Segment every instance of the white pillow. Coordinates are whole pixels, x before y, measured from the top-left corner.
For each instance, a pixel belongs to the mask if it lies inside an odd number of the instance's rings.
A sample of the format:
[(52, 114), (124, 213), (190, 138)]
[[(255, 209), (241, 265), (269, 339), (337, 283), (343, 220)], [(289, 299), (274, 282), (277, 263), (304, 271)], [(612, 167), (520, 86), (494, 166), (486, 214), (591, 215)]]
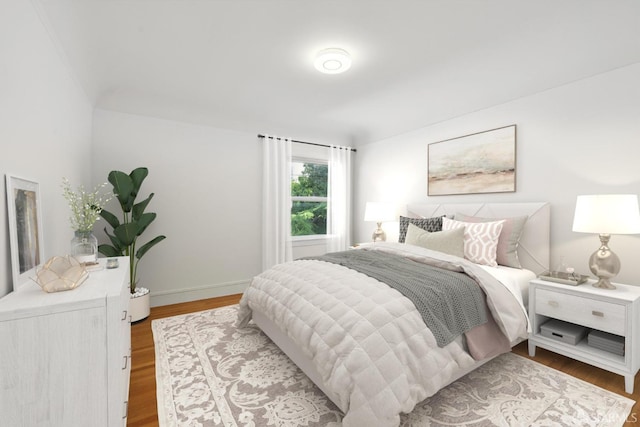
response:
[(407, 229), (405, 243), (437, 251), (464, 258), (464, 228), (444, 231), (432, 232), (424, 230), (410, 222)]
[(472, 223), (453, 220), (445, 217), (443, 219), (443, 230), (450, 230), (464, 227), (464, 255), (466, 259), (477, 264), (492, 266), (497, 266), (496, 256), (499, 237), (505, 220), (492, 222)]

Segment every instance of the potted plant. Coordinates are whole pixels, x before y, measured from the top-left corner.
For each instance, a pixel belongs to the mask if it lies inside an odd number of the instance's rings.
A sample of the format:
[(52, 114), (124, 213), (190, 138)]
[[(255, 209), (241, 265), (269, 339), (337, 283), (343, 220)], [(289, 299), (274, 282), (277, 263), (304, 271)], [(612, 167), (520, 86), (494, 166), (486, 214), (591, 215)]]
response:
[(111, 171), (108, 175), (108, 180), (113, 187), (112, 192), (117, 199), (121, 208), (122, 222), (114, 214), (102, 208), (100, 215), (112, 228), (112, 234), (110, 234), (105, 226), (105, 232), (110, 240), (111, 244), (102, 244), (98, 246), (98, 251), (108, 257), (129, 256), (131, 302), (130, 307), (131, 321), (137, 321), (148, 317), (150, 310), (148, 288), (138, 287), (137, 274), (138, 261), (155, 245), (167, 237), (163, 235), (158, 236), (138, 246), (138, 239), (156, 218), (156, 213), (144, 212), (154, 195), (152, 192), (146, 199), (136, 203), (136, 199), (139, 193), (141, 185), (148, 174), (148, 169), (144, 167), (134, 169), (130, 174), (119, 171)]

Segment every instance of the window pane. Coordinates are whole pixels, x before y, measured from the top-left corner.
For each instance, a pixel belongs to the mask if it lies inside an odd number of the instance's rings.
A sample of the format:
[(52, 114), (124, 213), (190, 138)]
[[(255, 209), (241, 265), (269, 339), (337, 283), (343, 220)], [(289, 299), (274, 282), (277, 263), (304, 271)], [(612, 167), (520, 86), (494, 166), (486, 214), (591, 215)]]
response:
[(327, 202), (317, 202), (295, 201), (292, 203), (291, 226), (291, 232), (292, 236), (319, 235), (326, 235), (326, 229), (327, 207)]
[(292, 196), (314, 196), (327, 197), (328, 169), (328, 164), (293, 162), (292, 179)]

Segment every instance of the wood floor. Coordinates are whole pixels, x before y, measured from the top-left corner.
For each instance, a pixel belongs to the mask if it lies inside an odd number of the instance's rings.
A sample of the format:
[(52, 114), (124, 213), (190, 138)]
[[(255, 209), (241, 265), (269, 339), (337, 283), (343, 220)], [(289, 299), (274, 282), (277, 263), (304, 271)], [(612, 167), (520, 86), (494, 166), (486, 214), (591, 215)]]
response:
[[(238, 303), (241, 295), (232, 295), (223, 297), (152, 308), (150, 317), (132, 325), (132, 364), (129, 408), (128, 427), (149, 427), (158, 426), (155, 373), (155, 356), (151, 326), (151, 320), (219, 307)], [(624, 381), (623, 377), (591, 366), (542, 349), (537, 349), (536, 356), (533, 360), (569, 374), (611, 391), (630, 398), (638, 402), (640, 398), (640, 375), (637, 375), (633, 395), (629, 395), (624, 392)], [(632, 410), (626, 425), (634, 425), (640, 422), (640, 406), (637, 402)], [(514, 352), (528, 358), (526, 341), (514, 347)]]

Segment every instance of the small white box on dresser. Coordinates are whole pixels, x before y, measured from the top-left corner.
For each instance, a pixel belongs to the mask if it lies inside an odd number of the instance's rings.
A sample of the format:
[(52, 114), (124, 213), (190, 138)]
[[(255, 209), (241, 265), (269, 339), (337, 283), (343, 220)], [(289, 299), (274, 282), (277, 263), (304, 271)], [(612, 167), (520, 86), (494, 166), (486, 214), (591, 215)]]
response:
[[(1, 425), (16, 427), (44, 426), (85, 427), (126, 426), (129, 385), (131, 340), (128, 310), (130, 295), (128, 280), (128, 261), (120, 259), (120, 268), (91, 271), (88, 279), (76, 289), (46, 294), (35, 282), (22, 285), (18, 290), (0, 299), (0, 388), (2, 395), (0, 402)], [(103, 268), (106, 260), (100, 259)]]
[[(532, 332), (529, 336), (528, 346), (530, 356), (534, 357), (537, 346), (581, 361), (624, 376), (626, 393), (633, 393), (635, 375), (640, 368), (640, 287), (615, 283), (616, 289), (610, 290), (593, 287), (593, 280), (579, 286), (572, 286), (535, 279), (530, 282), (529, 293), (529, 314), (532, 326)], [(545, 336), (542, 332), (542, 325), (554, 319), (585, 327), (589, 330), (596, 330), (624, 337), (624, 355), (618, 354), (588, 345), (587, 335), (577, 343), (571, 344)]]

